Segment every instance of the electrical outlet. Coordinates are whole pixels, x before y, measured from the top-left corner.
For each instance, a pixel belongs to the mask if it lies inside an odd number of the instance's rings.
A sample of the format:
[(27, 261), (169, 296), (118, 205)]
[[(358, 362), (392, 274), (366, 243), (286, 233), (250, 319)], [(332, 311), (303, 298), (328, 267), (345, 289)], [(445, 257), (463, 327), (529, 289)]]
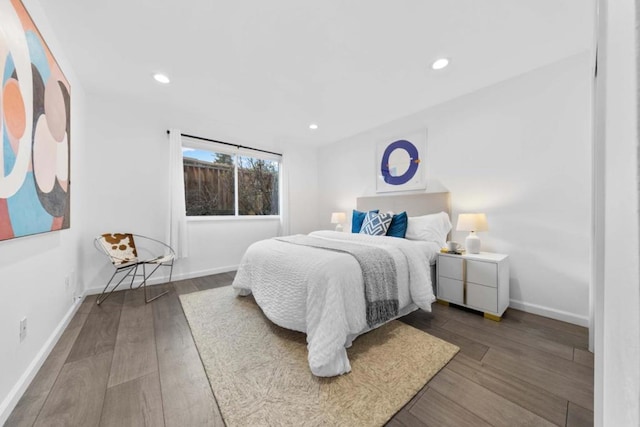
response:
[(20, 320), (20, 339), (21, 343), (26, 337), (27, 333), (27, 319), (25, 316), (24, 318)]

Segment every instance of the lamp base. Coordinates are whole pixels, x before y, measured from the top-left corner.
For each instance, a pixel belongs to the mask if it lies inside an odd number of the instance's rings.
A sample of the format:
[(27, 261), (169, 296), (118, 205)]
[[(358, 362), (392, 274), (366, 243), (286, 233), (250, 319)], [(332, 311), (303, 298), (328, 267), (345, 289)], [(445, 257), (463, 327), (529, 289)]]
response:
[(335, 231), (340, 232), (344, 231), (343, 230), (343, 228), (342, 224), (337, 224), (335, 230)]
[(466, 252), (472, 254), (476, 254), (480, 252), (481, 245), (481, 241), (477, 235), (474, 231), (471, 231), (469, 235), (466, 238), (465, 242)]

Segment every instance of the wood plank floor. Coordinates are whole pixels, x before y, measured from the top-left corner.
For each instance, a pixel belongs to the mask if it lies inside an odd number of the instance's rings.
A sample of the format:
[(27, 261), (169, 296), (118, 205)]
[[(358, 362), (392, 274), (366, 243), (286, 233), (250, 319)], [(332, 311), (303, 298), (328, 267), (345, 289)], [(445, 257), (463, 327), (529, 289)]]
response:
[[(147, 305), (140, 290), (116, 292), (101, 306), (95, 305), (95, 296), (87, 297), (11, 415), (5, 426), (59, 425), (71, 426), (224, 426), (177, 295), (231, 284), (234, 273), (225, 273), (150, 287), (152, 295), (168, 289), (168, 294)], [(467, 310), (433, 304), (433, 313), (415, 312), (401, 319), (406, 323), (459, 346), (461, 350), (387, 425), (397, 427), (424, 426), (588, 426), (593, 424), (593, 355), (587, 351), (588, 333), (585, 328), (509, 309), (501, 322), (494, 322)]]

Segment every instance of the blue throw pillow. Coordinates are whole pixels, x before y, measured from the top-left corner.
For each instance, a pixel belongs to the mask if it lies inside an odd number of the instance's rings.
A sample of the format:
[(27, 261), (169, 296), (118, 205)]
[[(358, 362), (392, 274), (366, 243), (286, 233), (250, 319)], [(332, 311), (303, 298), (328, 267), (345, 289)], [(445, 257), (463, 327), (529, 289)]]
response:
[(379, 214), (372, 212), (368, 212), (360, 230), (360, 234), (366, 234), (376, 236), (384, 236), (388, 229), (392, 219), (392, 214), (388, 213), (383, 213)]
[(393, 237), (404, 238), (406, 234), (408, 222), (408, 218), (406, 212), (402, 212), (393, 216), (391, 223), (387, 231), (386, 235)]
[[(364, 221), (367, 214), (367, 212), (363, 212), (355, 210), (353, 210), (352, 219), (352, 233), (359, 233), (362, 227), (362, 225)], [(378, 210), (372, 210), (374, 211), (369, 211), (372, 212), (377, 213), (380, 211)]]

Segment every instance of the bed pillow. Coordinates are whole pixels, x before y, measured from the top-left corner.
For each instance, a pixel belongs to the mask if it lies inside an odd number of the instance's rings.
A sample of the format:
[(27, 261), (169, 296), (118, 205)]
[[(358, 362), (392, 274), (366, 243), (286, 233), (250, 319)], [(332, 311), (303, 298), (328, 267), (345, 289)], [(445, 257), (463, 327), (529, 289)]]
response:
[(398, 214), (392, 216), (392, 220), (386, 234), (388, 236), (401, 238), (405, 237), (407, 229), (408, 219), (406, 212), (402, 212)]
[(407, 227), (405, 238), (411, 240), (417, 240), (437, 242), (443, 248), (446, 244), (447, 233), (448, 234), (452, 227), (448, 214), (445, 212), (439, 212), (441, 213), (421, 216), (419, 217), (409, 217)]
[(382, 236), (386, 235), (386, 233), (392, 220), (392, 214), (388, 213), (382, 213), (368, 212), (360, 230), (360, 234), (366, 234), (376, 236)]
[[(352, 219), (352, 233), (359, 233), (362, 227), (362, 225), (366, 217), (367, 213), (367, 212), (363, 212), (355, 210), (353, 210)], [(377, 213), (380, 211), (378, 210), (371, 210), (373, 211), (368, 211), (370, 212)]]

